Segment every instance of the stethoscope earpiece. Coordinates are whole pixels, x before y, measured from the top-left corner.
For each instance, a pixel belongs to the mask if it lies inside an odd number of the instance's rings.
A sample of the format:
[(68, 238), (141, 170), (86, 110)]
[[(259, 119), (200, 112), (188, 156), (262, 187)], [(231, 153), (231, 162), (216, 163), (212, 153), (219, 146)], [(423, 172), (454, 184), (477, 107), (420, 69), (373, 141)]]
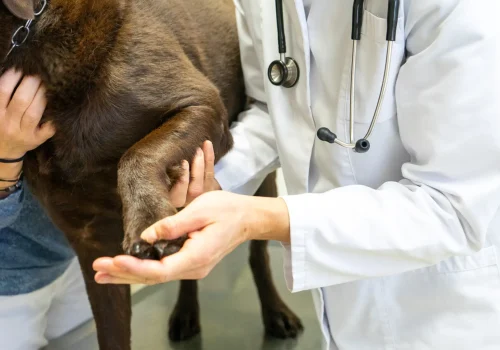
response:
[(361, 139), (356, 142), (354, 150), (358, 153), (366, 153), (370, 148), (370, 142), (366, 139), (362, 138), (364, 139)]
[[(327, 142), (332, 144), (335, 143), (339, 143), (339, 141), (342, 146), (343, 144), (341, 141), (337, 140), (337, 138), (336, 134), (332, 132), (332, 131), (325, 127), (321, 127), (317, 132), (317, 137), (322, 141)], [(354, 150), (357, 153), (366, 153), (370, 148), (370, 143), (367, 139), (363, 138), (364, 139), (360, 139), (355, 143)]]

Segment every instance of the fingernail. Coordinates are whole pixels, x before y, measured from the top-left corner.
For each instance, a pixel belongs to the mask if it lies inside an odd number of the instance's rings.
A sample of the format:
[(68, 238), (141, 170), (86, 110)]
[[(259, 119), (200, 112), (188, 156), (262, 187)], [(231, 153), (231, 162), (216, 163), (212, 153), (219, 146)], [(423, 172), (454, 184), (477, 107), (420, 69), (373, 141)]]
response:
[(202, 152), (201, 148), (197, 148), (196, 155), (199, 157), (203, 156), (203, 152)]
[(189, 163), (185, 160), (183, 160), (182, 163), (182, 167), (185, 171), (186, 170), (189, 168)]

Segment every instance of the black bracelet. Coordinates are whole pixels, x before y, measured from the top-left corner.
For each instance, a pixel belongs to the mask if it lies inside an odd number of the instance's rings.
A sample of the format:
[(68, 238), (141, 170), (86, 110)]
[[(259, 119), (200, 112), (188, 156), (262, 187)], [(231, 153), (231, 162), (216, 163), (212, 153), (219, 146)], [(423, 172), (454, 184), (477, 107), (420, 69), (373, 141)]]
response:
[(23, 175), (23, 171), (21, 171), (17, 177), (17, 179), (6, 179), (0, 178), (0, 182), (6, 182), (15, 183), (19, 182), (21, 178)]
[(4, 179), (0, 178), (0, 182), (3, 182), (16, 183), (20, 180), (18, 179)]
[(6, 159), (0, 158), (0, 163), (4, 163), (8, 164), (13, 163), (18, 163), (23, 161), (24, 160), (24, 156), (21, 157), (16, 159)]
[(2, 192), (7, 194), (9, 195), (14, 193), (20, 189), (21, 187), (21, 182), (17, 182), (17, 183), (13, 185), (6, 188), (4, 188), (0, 189), (0, 193)]

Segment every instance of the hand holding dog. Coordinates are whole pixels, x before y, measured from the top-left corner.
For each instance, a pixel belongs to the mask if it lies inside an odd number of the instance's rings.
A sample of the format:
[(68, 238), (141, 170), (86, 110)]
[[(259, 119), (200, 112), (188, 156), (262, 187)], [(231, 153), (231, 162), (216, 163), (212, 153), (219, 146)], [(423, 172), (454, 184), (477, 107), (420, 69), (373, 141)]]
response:
[(0, 77), (0, 158), (12, 158), (16, 159), (22, 157), (25, 153), (34, 149), (54, 135), (55, 130), (52, 124), (48, 122), (40, 125), (40, 121), (46, 107), (45, 90), (41, 82), (40, 78), (28, 76), (23, 78), (22, 73), (13, 70), (9, 70)]
[(210, 142), (206, 142), (203, 147), (203, 151), (196, 156), (189, 172), (188, 166), (184, 163), (185, 172), (184, 177), (170, 192), (171, 200), (180, 207), (187, 203), (186, 207), (177, 214), (159, 221), (143, 232), (141, 238), (151, 243), (161, 239), (175, 239), (187, 233), (189, 237), (180, 251), (159, 261), (142, 260), (129, 256), (121, 256), (97, 259), (94, 264), (96, 282), (104, 284), (155, 284), (178, 280), (202, 279), (207, 276), (222, 259), (239, 245), (250, 239), (275, 239), (287, 242), (289, 238), (288, 210), (284, 201), (278, 198), (271, 198), (244, 196), (222, 191), (213, 176), (214, 160), (213, 149)]
[[(55, 132), (54, 126), (49, 122), (39, 125), (46, 107), (45, 90), (38, 77), (23, 77), (22, 73), (10, 69), (0, 77), (0, 158), (12, 160), (21, 158), (29, 151), (37, 147), (53, 136)], [(7, 188), (13, 184), (19, 177), (23, 166), (23, 161), (11, 163), (0, 163), (0, 189)], [(0, 199), (7, 197), (6, 193), (0, 191)]]

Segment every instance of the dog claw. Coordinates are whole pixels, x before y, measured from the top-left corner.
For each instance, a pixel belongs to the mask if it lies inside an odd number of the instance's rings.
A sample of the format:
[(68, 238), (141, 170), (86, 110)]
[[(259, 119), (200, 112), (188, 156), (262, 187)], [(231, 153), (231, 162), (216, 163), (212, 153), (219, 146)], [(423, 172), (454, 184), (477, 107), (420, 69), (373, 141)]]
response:
[(177, 252), (181, 249), (182, 245), (179, 245), (177, 242), (173, 241), (159, 240), (161, 241), (156, 242), (153, 246), (157, 256), (161, 259)]
[(147, 242), (143, 240), (138, 241), (132, 244), (129, 249), (127, 249), (125, 253), (140, 259), (160, 260), (179, 251), (182, 247), (187, 237), (182, 237), (173, 241), (161, 240), (156, 242), (152, 245)]
[(156, 256), (158, 256), (160, 259), (163, 258), (164, 254), (164, 252), (168, 247), (169, 242), (165, 240), (161, 240), (154, 243), (153, 248), (155, 250)]
[(148, 243), (145, 241), (141, 240), (133, 244), (127, 252), (128, 255), (131, 255), (137, 258), (142, 259), (150, 259), (157, 260), (157, 255), (155, 250), (152, 245)]
[(154, 248), (158, 257), (158, 259), (161, 259), (168, 256), (176, 253), (180, 250), (187, 239), (186, 235), (177, 239), (168, 241), (166, 240), (161, 240), (157, 242), (154, 244)]

